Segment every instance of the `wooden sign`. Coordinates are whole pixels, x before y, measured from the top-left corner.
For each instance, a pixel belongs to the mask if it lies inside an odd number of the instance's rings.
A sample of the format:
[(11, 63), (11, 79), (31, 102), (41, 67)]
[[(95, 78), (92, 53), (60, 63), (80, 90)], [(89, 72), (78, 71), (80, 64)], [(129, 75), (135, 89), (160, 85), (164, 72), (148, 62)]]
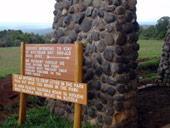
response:
[(24, 62), (25, 70), (25, 75), (41, 77), (47, 78), (51, 78), (65, 80), (74, 81), (75, 54), (75, 49), (74, 44), (25, 44), (25, 64)]
[[(74, 113), (74, 128), (81, 128), (81, 124), (82, 104), (87, 105), (87, 84), (82, 84), (82, 76), (83, 54), (83, 44), (79, 42), (75, 42), (75, 44), (25, 44), (23, 41), (21, 44), (21, 64), (20, 75), (13, 75), (13, 90), (19, 92), (20, 92), (20, 98), (19, 121), (19, 126), (25, 121), (26, 117), (26, 102), (27, 94), (35, 95), (40, 96), (67, 101), (75, 103), (74, 108), (75, 106)], [(60, 81), (62, 80), (68, 80), (66, 81)]]
[(87, 105), (87, 84), (73, 82), (56, 80), (43, 78), (35, 77), (20, 75), (16, 75), (14, 74), (12, 78), (13, 80), (13, 91), (15, 91), (33, 95), (45, 97), (65, 101), (82, 104)]

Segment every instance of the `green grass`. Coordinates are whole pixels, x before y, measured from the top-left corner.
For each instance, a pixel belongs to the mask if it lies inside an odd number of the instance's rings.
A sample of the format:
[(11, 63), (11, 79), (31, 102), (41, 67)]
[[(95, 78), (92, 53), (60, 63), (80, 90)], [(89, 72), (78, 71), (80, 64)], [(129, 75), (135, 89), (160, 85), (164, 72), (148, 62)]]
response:
[(139, 56), (138, 60), (143, 59), (150, 59), (150, 60), (142, 62), (140, 62), (138, 66), (140, 70), (142, 70), (144, 72), (141, 77), (142, 77), (141, 81), (139, 82), (146, 81), (151, 81), (157, 78), (157, 70), (160, 62), (160, 58), (162, 50), (162, 46), (164, 42), (165, 41), (157, 40), (139, 40), (138, 42), (140, 46), (139, 55)]
[[(50, 113), (51, 112), (44, 107), (43, 107), (38, 110), (36, 109), (32, 109), (28, 111), (27, 110), (26, 120), (23, 125), (19, 127), (18, 124), (18, 115), (16, 114), (12, 115), (12, 116), (7, 118), (6, 122), (2, 123), (0, 123), (0, 127), (5, 128), (73, 128), (73, 123), (68, 121), (65, 119), (61, 118), (58, 116), (54, 114)], [(82, 128), (97, 128), (97, 126), (91, 126), (88, 124), (83, 124)]]
[(142, 69), (143, 72), (144, 70), (144, 74), (142, 76), (142, 80), (139, 82), (144, 81), (151, 81), (157, 78), (157, 71), (160, 61), (160, 59), (153, 59), (151, 60), (139, 63), (138, 68), (139, 66), (140, 71)]
[(6, 77), (11, 74), (18, 73), (20, 72), (20, 47), (10, 47), (8, 48), (0, 48), (0, 78), (5, 77)]
[(140, 46), (139, 54), (139, 58), (138, 59), (146, 58), (151, 59), (158, 57), (160, 57), (162, 49), (162, 44), (163, 46), (164, 41), (160, 40), (139, 40), (138, 42)]
[(138, 67), (141, 69), (157, 69), (159, 65), (160, 61), (160, 59), (153, 59), (151, 60), (139, 63)]
[(148, 71), (144, 72), (146, 73), (142, 81), (151, 81), (157, 78), (157, 73), (156, 73), (152, 71)]

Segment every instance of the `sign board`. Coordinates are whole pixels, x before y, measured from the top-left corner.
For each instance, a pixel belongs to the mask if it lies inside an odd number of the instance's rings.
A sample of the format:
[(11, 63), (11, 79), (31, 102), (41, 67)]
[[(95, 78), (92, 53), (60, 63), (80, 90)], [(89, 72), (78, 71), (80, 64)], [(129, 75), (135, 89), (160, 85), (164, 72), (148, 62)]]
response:
[(19, 121), (19, 126), (23, 123), (26, 118), (26, 94), (36, 95), (39, 96), (51, 98), (61, 100), (75, 103), (74, 116), (74, 128), (81, 128), (81, 122), (82, 104), (87, 105), (87, 84), (82, 84), (82, 76), (83, 54), (83, 44), (79, 42), (75, 42), (75, 44), (25, 44), (23, 41), (21, 44), (21, 75), (13, 75), (13, 91), (20, 92), (20, 98)]
[(87, 84), (73, 82), (57, 80), (43, 78), (35, 77), (20, 75), (15, 75), (14, 73), (12, 80), (13, 78), (13, 91), (15, 91), (33, 95), (45, 97), (65, 101), (82, 104), (87, 105)]
[(25, 75), (41, 77), (48, 78), (52, 78), (56, 79), (65, 80), (74, 81), (75, 54), (75, 45), (73, 44), (25, 44), (25, 60), (24, 64), (25, 68)]

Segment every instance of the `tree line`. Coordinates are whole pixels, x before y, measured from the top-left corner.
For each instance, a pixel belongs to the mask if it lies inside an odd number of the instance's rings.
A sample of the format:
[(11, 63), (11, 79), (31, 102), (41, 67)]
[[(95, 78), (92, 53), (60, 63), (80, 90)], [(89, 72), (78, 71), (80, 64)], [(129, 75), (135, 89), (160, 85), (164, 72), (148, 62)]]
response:
[(50, 43), (51, 34), (45, 35), (47, 36), (42, 36), (38, 34), (28, 33), (24, 33), (20, 30), (2, 30), (4, 31), (0, 31), (0, 47), (7, 47), (20, 46), (21, 41), (22, 42), (31, 43)]
[(145, 29), (143, 26), (140, 26), (138, 33), (139, 39), (148, 39), (146, 40), (153, 39), (160, 40), (164, 39), (167, 31), (167, 27), (170, 21), (170, 17), (166, 16), (162, 17), (158, 20), (156, 25), (152, 25)]

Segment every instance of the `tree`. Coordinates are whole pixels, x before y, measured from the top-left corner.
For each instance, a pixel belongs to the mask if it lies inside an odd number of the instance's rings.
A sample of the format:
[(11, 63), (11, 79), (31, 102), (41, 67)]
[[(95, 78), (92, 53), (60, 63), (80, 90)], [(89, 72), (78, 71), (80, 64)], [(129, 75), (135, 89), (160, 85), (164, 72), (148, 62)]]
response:
[(139, 31), (137, 33), (139, 37), (143, 32), (144, 30), (143, 26), (139, 26)]
[(140, 27), (138, 34), (140, 39), (157, 39), (161, 40), (159, 39), (164, 39), (165, 36), (167, 31), (167, 27), (170, 22), (170, 17), (166, 16), (162, 17), (158, 20), (156, 25), (153, 25), (145, 29), (142, 27)]
[(156, 27), (156, 33), (157, 37), (155, 38), (159, 39), (163, 39), (165, 36), (167, 31), (167, 27), (170, 22), (170, 17), (166, 16), (163, 16), (165, 17), (161, 17), (157, 22)]
[(154, 39), (155, 35), (155, 26), (151, 25), (153, 26), (151, 26), (146, 29), (141, 30), (141, 31), (140, 35), (139, 35), (141, 39), (146, 39), (146, 40), (150, 39)]
[(0, 31), (0, 47), (4, 47), (19, 46), (20, 44), (20, 42), (33, 43), (48, 43), (49, 41), (50, 40), (46, 40), (45, 37), (41, 36), (37, 34), (36, 35), (32, 33), (24, 33), (20, 30), (2, 30), (4, 31)]

